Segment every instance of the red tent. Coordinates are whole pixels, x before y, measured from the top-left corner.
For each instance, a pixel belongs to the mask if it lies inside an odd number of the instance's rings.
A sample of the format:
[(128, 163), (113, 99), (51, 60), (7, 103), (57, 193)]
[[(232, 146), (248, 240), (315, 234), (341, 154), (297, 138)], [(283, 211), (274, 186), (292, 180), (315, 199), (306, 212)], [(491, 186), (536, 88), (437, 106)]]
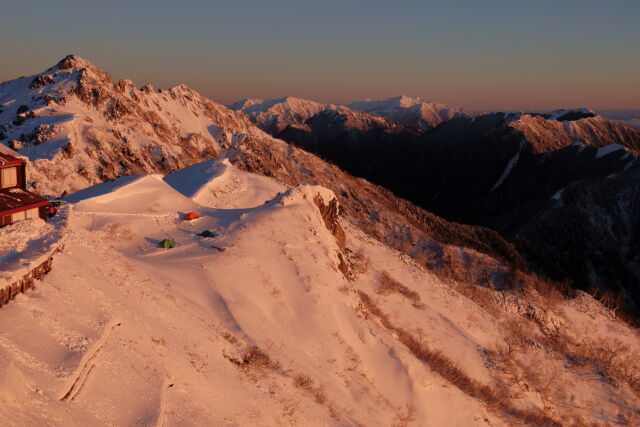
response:
[(197, 213), (193, 212), (188, 212), (183, 218), (183, 220), (191, 220), (196, 219), (200, 217)]

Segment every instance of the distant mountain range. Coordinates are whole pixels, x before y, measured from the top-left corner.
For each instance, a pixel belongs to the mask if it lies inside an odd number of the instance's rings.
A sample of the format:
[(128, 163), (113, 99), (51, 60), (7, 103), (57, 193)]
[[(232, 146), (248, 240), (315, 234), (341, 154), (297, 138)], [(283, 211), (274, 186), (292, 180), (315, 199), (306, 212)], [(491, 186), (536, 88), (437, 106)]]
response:
[(343, 113), (350, 110), (368, 113), (373, 116), (385, 118), (404, 125), (417, 131), (424, 131), (430, 129), (447, 120), (457, 117), (471, 117), (480, 113), (438, 103), (424, 101), (419, 98), (413, 98), (404, 96), (372, 101), (368, 100), (353, 103), (347, 106), (331, 104), (323, 104), (309, 100), (291, 97), (278, 98), (269, 100), (255, 99), (247, 99), (228, 105), (232, 109), (242, 111), (264, 130), (274, 135), (290, 125), (297, 126), (304, 125), (307, 119), (321, 111), (330, 110)]
[(600, 110), (599, 114), (611, 120), (614, 120), (622, 122), (637, 129), (640, 129), (640, 109), (628, 109), (626, 110)]

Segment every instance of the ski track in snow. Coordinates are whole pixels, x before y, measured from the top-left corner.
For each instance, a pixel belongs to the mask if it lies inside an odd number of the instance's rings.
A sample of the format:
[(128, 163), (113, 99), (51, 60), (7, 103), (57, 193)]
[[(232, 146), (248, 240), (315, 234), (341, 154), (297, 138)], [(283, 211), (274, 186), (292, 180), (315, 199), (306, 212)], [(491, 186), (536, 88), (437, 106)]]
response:
[(66, 392), (60, 399), (61, 401), (68, 402), (73, 401), (79, 394), (88, 378), (95, 366), (98, 354), (107, 341), (113, 330), (122, 324), (118, 320), (110, 323), (105, 329), (105, 333), (100, 337), (94, 345), (93, 349), (87, 352), (81, 361), (79, 367), (72, 376), (73, 379), (68, 387)]
[(157, 421), (154, 427), (167, 427), (167, 418), (166, 414), (167, 410), (167, 396), (169, 389), (173, 387), (173, 383), (166, 379), (162, 386), (162, 390), (160, 400), (160, 406), (158, 410), (158, 416)]

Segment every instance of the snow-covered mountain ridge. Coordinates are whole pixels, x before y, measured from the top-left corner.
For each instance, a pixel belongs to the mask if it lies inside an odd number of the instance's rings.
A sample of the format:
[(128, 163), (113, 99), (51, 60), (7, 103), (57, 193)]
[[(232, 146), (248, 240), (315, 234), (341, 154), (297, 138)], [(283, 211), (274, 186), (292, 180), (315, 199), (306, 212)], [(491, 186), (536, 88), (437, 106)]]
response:
[(373, 128), (385, 128), (392, 129), (402, 127), (401, 123), (392, 120), (382, 116), (356, 110), (341, 105), (331, 104), (323, 104), (310, 100), (292, 97), (284, 97), (267, 100), (255, 99), (243, 100), (229, 105), (229, 108), (245, 113), (253, 123), (271, 135), (277, 136), (288, 128), (299, 129), (307, 128), (308, 121), (320, 116), (339, 118), (344, 126), (360, 130), (367, 130)]
[[(525, 139), (540, 153), (563, 148), (576, 142), (595, 147), (617, 144), (622, 145), (634, 153), (640, 153), (640, 131), (623, 123), (607, 119), (588, 108), (582, 108), (535, 113), (522, 112), (500, 113), (481, 113), (401, 95), (393, 98), (356, 102), (346, 106), (319, 103), (294, 97), (286, 97), (267, 100), (248, 99), (229, 105), (232, 109), (244, 112), (260, 128), (273, 135), (295, 142), (300, 136), (290, 136), (311, 132), (309, 122), (321, 120), (323, 128), (333, 127), (333, 132), (352, 129), (365, 132), (374, 129), (384, 129), (390, 132), (406, 132), (409, 139), (416, 133), (428, 133), (437, 126), (450, 120), (465, 121), (484, 115), (503, 115), (503, 125), (518, 132), (522, 132)], [(332, 123), (331, 117), (340, 119)]]
[(640, 131), (620, 122), (614, 121), (598, 115), (589, 109), (580, 109), (576, 110), (559, 110), (546, 114), (522, 113), (505, 114), (505, 125), (523, 133), (525, 140), (531, 144), (536, 152), (541, 153), (566, 147), (576, 142), (599, 148), (613, 144), (619, 144), (636, 154), (640, 154)]
[[(81, 58), (70, 56), (42, 73), (4, 83), (0, 88), (2, 141), (30, 157), (30, 183), (36, 191), (56, 195), (120, 176), (148, 172), (168, 172), (215, 156), (227, 157), (237, 166), (276, 178), (287, 185), (322, 184), (337, 192), (346, 214), (377, 239), (443, 271), (457, 270), (451, 266), (465, 263), (466, 254), (443, 262), (442, 245), (459, 245), (482, 254), (473, 254), (480, 267), (473, 275), (480, 281), (481, 272), (523, 267), (524, 263), (515, 246), (481, 228), (450, 223), (399, 199), (395, 195), (354, 177), (259, 130), (246, 115), (209, 100), (183, 85), (159, 92), (147, 85), (138, 90), (128, 81), (113, 82), (109, 75)], [(421, 205), (453, 220), (507, 228), (510, 234), (529, 218), (511, 204), (524, 192), (511, 190), (521, 176), (537, 176), (553, 181), (536, 189), (539, 197), (532, 209), (529, 202), (526, 212), (535, 212), (567, 185), (566, 179), (555, 174), (538, 174), (528, 168), (554, 170), (555, 159), (575, 166), (560, 168), (582, 179), (594, 171), (598, 177), (615, 175), (635, 160), (620, 150), (603, 149), (612, 140), (634, 153), (638, 143), (637, 132), (616, 122), (610, 122), (598, 116), (559, 121), (532, 114), (500, 114), (453, 118), (418, 136), (396, 121), (343, 107), (324, 109), (305, 119), (305, 124), (290, 125), (277, 135), (329, 159), (354, 174), (368, 178), (419, 204), (426, 198), (431, 203)], [(295, 107), (300, 121), (323, 105), (286, 97), (275, 102), (248, 101), (242, 104), (259, 112), (266, 108)], [(492, 165), (475, 160), (467, 163), (470, 140), (492, 139), (497, 149), (478, 154)], [(524, 138), (532, 148), (534, 162), (526, 161), (524, 154), (509, 168)], [(475, 197), (489, 191), (489, 196), (458, 211), (462, 193)], [(439, 172), (444, 152), (461, 165)], [(460, 180), (459, 171), (483, 167), (474, 180)], [(593, 150), (575, 151), (576, 140), (602, 149), (590, 157)], [(459, 184), (444, 187), (456, 190), (451, 193), (438, 186), (445, 176)], [(398, 106), (420, 105), (416, 99), (397, 98)], [(415, 173), (437, 174), (426, 181), (416, 180)], [(635, 264), (624, 255), (624, 270)], [(498, 199), (487, 208), (481, 200)], [(558, 113), (554, 117), (562, 119), (568, 112)], [(485, 263), (482, 253), (494, 259)], [(549, 158), (534, 155), (550, 152)], [(498, 208), (498, 215), (486, 216)], [(569, 113), (590, 114), (588, 110)], [(436, 167), (423, 167), (432, 161)]]
[[(427, 131), (417, 134), (381, 123), (375, 126), (359, 127), (350, 123), (346, 114), (335, 111), (324, 111), (308, 119), (304, 127), (290, 127), (279, 133), (278, 137), (321, 156), (349, 172), (388, 189), (425, 209), (452, 221), (489, 227), (514, 243), (536, 271), (559, 280), (570, 280), (580, 289), (607, 289), (623, 295), (628, 309), (635, 312), (640, 306), (638, 248), (638, 236), (634, 231), (637, 206), (633, 201), (637, 197), (640, 144), (640, 132), (621, 123), (597, 116), (587, 109), (557, 111), (546, 115), (538, 113), (497, 113), (450, 119)], [(571, 203), (573, 209), (556, 205), (562, 197)], [(604, 263), (592, 255), (594, 251), (609, 260)], [(551, 252), (555, 254), (551, 259), (545, 255)]]

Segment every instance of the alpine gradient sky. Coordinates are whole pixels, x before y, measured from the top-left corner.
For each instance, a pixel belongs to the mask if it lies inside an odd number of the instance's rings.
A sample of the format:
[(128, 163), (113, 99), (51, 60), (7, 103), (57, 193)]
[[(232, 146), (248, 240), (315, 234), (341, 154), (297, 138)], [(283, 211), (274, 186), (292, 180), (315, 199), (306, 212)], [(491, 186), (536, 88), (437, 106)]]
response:
[(25, 0), (3, 3), (0, 31), (3, 58), (0, 76), (2, 81), (43, 70), (67, 54), (78, 54), (111, 73), (115, 79), (128, 77), (139, 85), (148, 82), (163, 89), (183, 82), (218, 102), (227, 103), (248, 97), (270, 98), (289, 95), (343, 104), (366, 98), (379, 98), (404, 94), (430, 100), (484, 110), (572, 108), (586, 106), (597, 109), (640, 108), (640, 2), (634, 0), (440, 1), (325, 0), (321, 1), (282, 0), (262, 1), (131, 0), (89, 1), (71, 0), (45, 1)]

